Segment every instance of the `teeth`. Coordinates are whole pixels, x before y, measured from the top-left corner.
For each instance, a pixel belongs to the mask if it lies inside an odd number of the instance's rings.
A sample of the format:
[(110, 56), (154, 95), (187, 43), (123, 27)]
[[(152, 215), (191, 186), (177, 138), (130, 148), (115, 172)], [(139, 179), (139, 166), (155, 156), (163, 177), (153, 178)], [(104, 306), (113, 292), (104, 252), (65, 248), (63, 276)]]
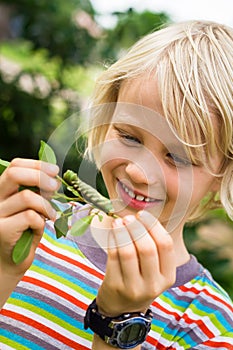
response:
[(122, 185), (122, 186), (125, 192), (133, 199), (135, 199), (139, 201), (152, 202), (153, 202), (155, 201), (156, 200), (148, 197), (145, 197), (141, 195), (135, 195), (133, 191), (132, 191), (127, 187), (123, 184)]
[(126, 191), (129, 195), (131, 198), (135, 198), (135, 194), (130, 190), (126, 189), (128, 190)]
[(140, 195), (136, 195), (136, 199), (140, 201), (145, 201), (145, 197)]

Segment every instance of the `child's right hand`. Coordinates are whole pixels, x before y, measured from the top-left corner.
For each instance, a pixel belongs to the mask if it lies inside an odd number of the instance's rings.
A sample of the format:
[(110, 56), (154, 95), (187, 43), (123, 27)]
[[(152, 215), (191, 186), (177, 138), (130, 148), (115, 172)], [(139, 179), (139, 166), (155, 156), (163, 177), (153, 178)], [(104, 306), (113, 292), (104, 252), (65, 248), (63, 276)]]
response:
[[(0, 177), (0, 271), (1, 277), (7, 274), (16, 277), (25, 273), (32, 263), (36, 249), (39, 243), (43, 233), (46, 218), (51, 219), (55, 219), (56, 213), (52, 207), (48, 200), (55, 190), (59, 189), (59, 182), (54, 178), (58, 173), (59, 169), (58, 166), (35, 160), (17, 158), (12, 161), (9, 166)], [(12, 260), (12, 253), (14, 246), (24, 231), (29, 228), (33, 229), (34, 237), (29, 256), (19, 265), (15, 265)], [(34, 186), (38, 187), (40, 193), (35, 193), (28, 189), (19, 191), (19, 186)]]
[[(145, 312), (150, 306), (154, 299), (174, 284), (176, 277), (176, 261), (173, 238), (167, 232), (157, 219), (150, 213), (146, 211), (141, 211), (135, 215), (128, 215), (122, 218), (114, 219), (103, 215), (103, 220), (99, 221), (98, 217), (94, 218), (91, 224), (92, 235), (100, 245), (108, 243), (108, 256), (105, 276), (102, 284), (99, 289), (96, 301), (100, 312), (104, 315), (114, 317), (123, 313), (136, 312)], [(105, 239), (101, 238), (105, 235)]]

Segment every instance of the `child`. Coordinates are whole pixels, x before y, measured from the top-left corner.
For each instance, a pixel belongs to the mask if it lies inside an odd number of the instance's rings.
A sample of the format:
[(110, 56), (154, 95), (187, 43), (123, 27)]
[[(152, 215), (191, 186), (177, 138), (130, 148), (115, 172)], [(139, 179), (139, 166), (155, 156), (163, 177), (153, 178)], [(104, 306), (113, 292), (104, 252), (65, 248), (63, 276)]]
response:
[[(88, 151), (94, 158), (102, 173), (108, 192), (118, 216), (115, 220), (106, 216), (102, 222), (95, 218), (90, 229), (82, 237), (75, 239), (69, 236), (56, 240), (53, 227), (54, 211), (47, 200), (59, 186), (54, 178), (59, 171), (56, 166), (33, 160), (15, 159), (0, 178), (0, 241), (1, 271), (0, 295), (2, 310), (0, 316), (0, 339), (1, 349), (108, 349), (115, 348), (158, 349), (233, 349), (233, 305), (228, 295), (212, 278), (209, 272), (198, 263), (194, 256), (190, 256), (183, 242), (182, 232), (185, 223), (196, 218), (206, 210), (222, 204), (232, 218), (233, 128), (233, 88), (233, 30), (220, 24), (202, 21), (191, 21), (173, 25), (144, 37), (122, 58), (103, 73), (97, 83), (93, 101), (91, 125), (88, 137)], [(30, 254), (22, 264), (14, 265), (11, 259), (12, 248), (24, 230), (30, 227), (34, 230), (34, 240)], [(74, 206), (73, 222), (88, 214), (90, 207)], [(18, 192), (18, 185), (41, 187), (41, 195), (26, 190)], [(52, 219), (45, 223), (44, 218)]]

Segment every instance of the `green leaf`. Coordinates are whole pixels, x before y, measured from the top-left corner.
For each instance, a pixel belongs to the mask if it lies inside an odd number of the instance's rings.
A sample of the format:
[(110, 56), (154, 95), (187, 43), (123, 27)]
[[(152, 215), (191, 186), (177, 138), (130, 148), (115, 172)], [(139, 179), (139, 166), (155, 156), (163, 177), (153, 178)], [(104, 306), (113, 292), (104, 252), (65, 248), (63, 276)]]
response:
[(92, 220), (94, 216), (92, 215), (90, 215), (83, 218), (82, 218), (75, 222), (70, 231), (71, 235), (75, 236), (79, 236), (83, 235), (91, 223)]
[(19, 264), (24, 261), (27, 257), (30, 251), (31, 246), (33, 239), (33, 233), (32, 229), (28, 228), (30, 229), (25, 230), (22, 235), (16, 243), (16, 244), (13, 250), (12, 257), (13, 261), (15, 264)]
[(52, 148), (45, 142), (41, 140), (40, 144), (40, 148), (38, 154), (39, 160), (50, 163), (55, 164), (57, 163), (56, 156)]
[(73, 212), (73, 208), (71, 205), (69, 208), (63, 211), (63, 215), (66, 216), (71, 216)]
[(61, 210), (57, 204), (53, 201), (51, 199), (50, 203), (53, 208), (58, 212), (61, 212)]
[(68, 225), (68, 217), (62, 216), (56, 220), (54, 224), (55, 232), (56, 230), (56, 237), (59, 238), (63, 236), (66, 236), (67, 233), (69, 228)]
[(0, 176), (4, 171), (8, 166), (9, 166), (10, 162), (2, 160), (1, 158), (0, 160)]
[[(17, 241), (12, 253), (12, 260), (13, 260), (15, 264), (19, 264), (24, 261), (27, 257), (30, 251), (31, 246), (33, 239), (33, 231), (32, 229), (28, 229), (23, 232), (23, 233), (19, 240)], [(40, 148), (38, 154), (40, 160), (51, 163), (55, 164), (57, 163), (55, 154), (51, 147), (46, 143), (43, 141), (41, 141)], [(1, 160), (0, 163), (0, 174), (4, 171), (9, 164), (8, 162)], [(21, 186), (19, 190), (24, 190), (22, 189), (28, 188), (33, 191), (35, 192), (39, 191), (37, 187), (29, 187)], [(67, 233), (68, 229), (68, 223), (66, 223), (67, 226), (63, 223), (62, 229), (65, 234)], [(57, 236), (61, 237), (61, 233), (63, 235), (62, 231), (57, 228), (58, 231)], [(68, 219), (64, 218), (63, 221)], [(59, 227), (61, 226), (60, 224)]]

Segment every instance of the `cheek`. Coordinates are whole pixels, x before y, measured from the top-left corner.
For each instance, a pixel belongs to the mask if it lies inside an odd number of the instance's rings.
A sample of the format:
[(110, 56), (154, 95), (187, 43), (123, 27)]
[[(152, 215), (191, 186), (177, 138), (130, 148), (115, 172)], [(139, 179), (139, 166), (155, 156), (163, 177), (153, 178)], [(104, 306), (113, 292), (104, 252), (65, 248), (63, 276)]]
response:
[(116, 169), (117, 169), (121, 166), (122, 162), (121, 160), (117, 159), (112, 159), (114, 160), (105, 161), (102, 165), (100, 169), (101, 173), (106, 184), (107, 186), (108, 181), (113, 177), (115, 170)]
[(211, 189), (214, 179), (210, 174), (199, 168), (191, 167), (189, 170), (182, 173), (182, 171), (178, 172), (177, 184), (172, 191), (177, 192), (176, 206), (177, 210), (183, 210), (184, 212), (188, 212), (197, 206), (208, 193)]
[(214, 191), (214, 189), (216, 189), (214, 185), (216, 181), (214, 177), (205, 171), (201, 170), (195, 174), (194, 181), (194, 188), (193, 199), (197, 201), (197, 202), (204, 198), (209, 192)]
[(114, 169), (118, 168), (124, 161), (123, 156), (121, 151), (120, 153), (120, 148), (117, 141), (115, 140), (107, 140), (101, 147), (100, 158), (99, 167), (103, 176), (105, 182), (108, 182), (109, 177), (111, 178), (114, 171)]
[(172, 216), (176, 217), (177, 216), (184, 215), (188, 210), (192, 201), (193, 195), (195, 191), (194, 186), (194, 179), (192, 167), (186, 169), (182, 168), (182, 169), (177, 168), (176, 171), (168, 172), (166, 173), (167, 175), (165, 179), (166, 183), (166, 187), (168, 200), (168, 204), (172, 212)]
[(111, 164), (113, 160), (117, 158), (117, 156), (118, 152), (116, 151), (118, 147), (117, 146), (117, 141), (114, 139), (109, 139), (111, 140), (107, 140), (102, 144), (98, 146), (99, 160), (99, 165), (101, 169), (104, 168), (109, 167), (109, 164)]
[(99, 167), (101, 168), (105, 167), (105, 164), (111, 164), (114, 166), (123, 162), (132, 161), (132, 162), (136, 161), (136, 160), (138, 156), (138, 150), (132, 147), (131, 148), (126, 146), (120, 142), (116, 139), (109, 139), (111, 140), (106, 140), (101, 146), (100, 144), (98, 151), (100, 156), (99, 159)]

